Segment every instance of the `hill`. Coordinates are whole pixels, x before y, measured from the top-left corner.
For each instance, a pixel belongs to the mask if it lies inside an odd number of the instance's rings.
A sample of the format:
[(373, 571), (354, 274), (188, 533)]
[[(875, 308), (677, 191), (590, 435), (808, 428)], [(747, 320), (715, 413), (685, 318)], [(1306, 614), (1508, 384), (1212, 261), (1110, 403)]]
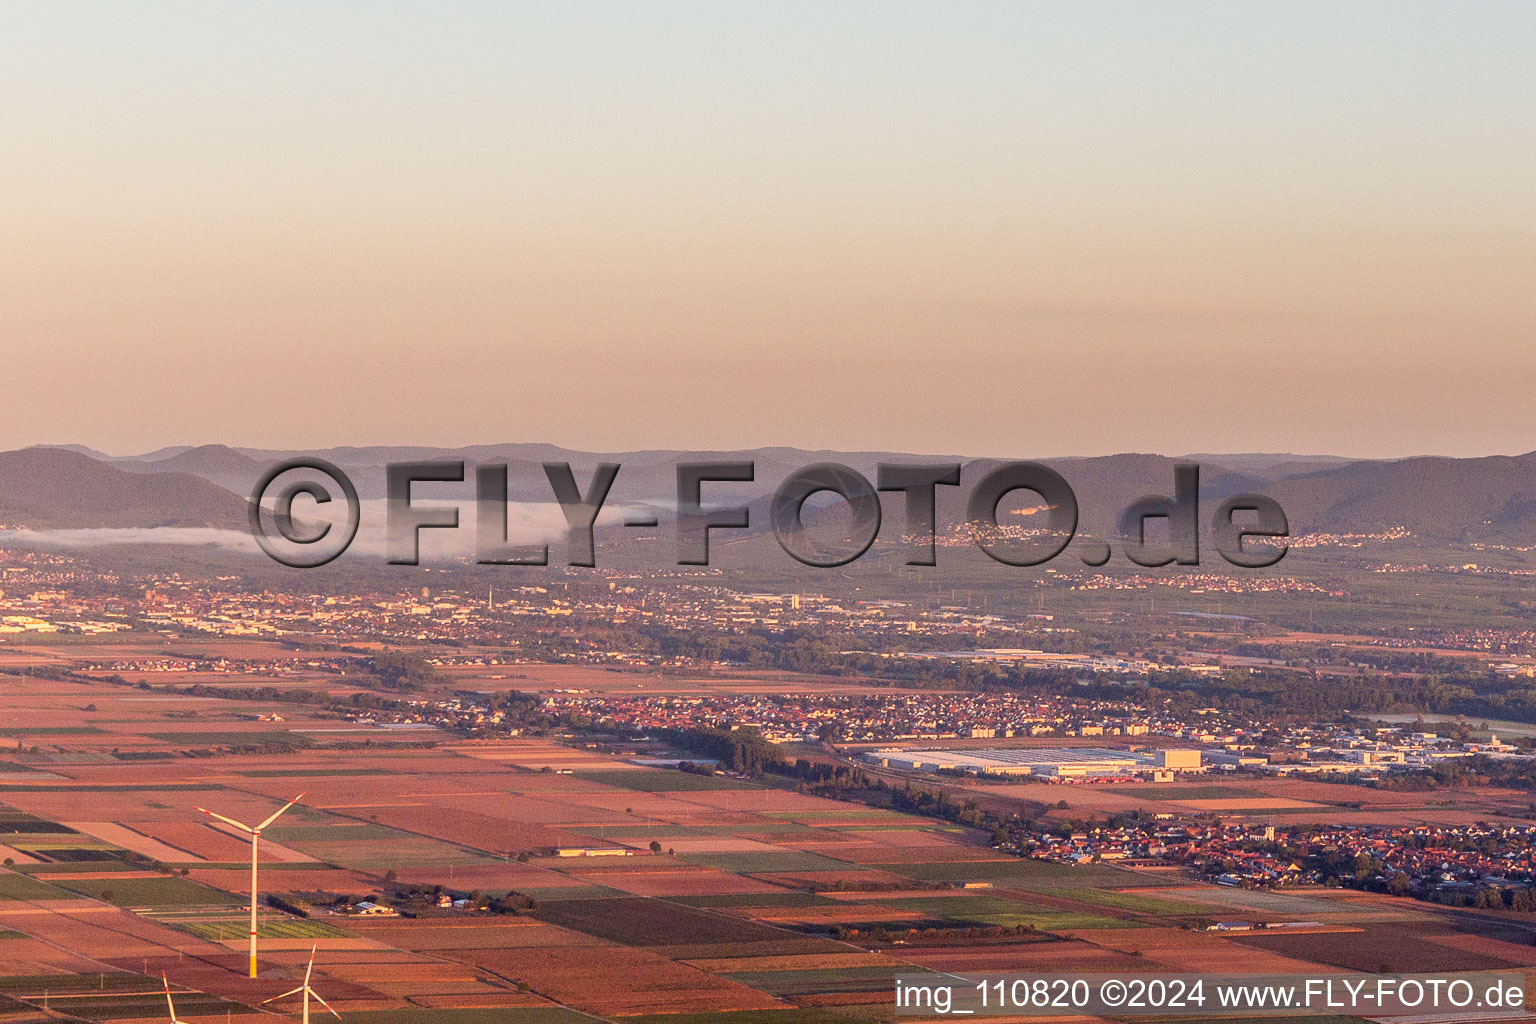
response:
[(247, 495), (262, 474), (277, 459), (259, 460), (225, 445), (211, 444), (182, 450), (168, 456), (154, 458), (144, 457), (134, 460), (115, 463), (122, 469), (136, 473), (184, 473), (201, 478), (239, 495)]
[(123, 528), (210, 526), (232, 529), (245, 529), (247, 503), (242, 498), (199, 477), (185, 473), (134, 473), (76, 452), (54, 448), (31, 448), (0, 453), (0, 524), (38, 529)]
[(1393, 526), (1405, 526), (1419, 537), (1455, 541), (1515, 541), (1529, 544), (1536, 540), (1536, 456), (1535, 452), (1519, 456), (1496, 456), (1472, 459), (1414, 458), (1388, 462), (1356, 463), (1334, 469), (1300, 474), (1267, 485), (1265, 490), (1287, 510), (1294, 532), (1371, 532)]

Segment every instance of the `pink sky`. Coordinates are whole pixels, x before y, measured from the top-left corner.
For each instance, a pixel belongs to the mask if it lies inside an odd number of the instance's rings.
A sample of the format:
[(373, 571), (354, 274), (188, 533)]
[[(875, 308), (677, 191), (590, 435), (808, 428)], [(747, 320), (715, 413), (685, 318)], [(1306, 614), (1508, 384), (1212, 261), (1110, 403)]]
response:
[(81, 442), (116, 453), (211, 441), (257, 446), (544, 441), (597, 449), (787, 445), (1020, 455), (1260, 450), (1370, 455), (1514, 453), (1536, 448), (1530, 369), (1536, 323), (1536, 9), (1526, 5), (1301, 5), (1284, 14), (1219, 5), (1026, 8), (1022, 5), (659, 7), (465, 5), (454, 12), (298, 4), (261, 10), (189, 5), (18, 10), (0, 85), (7, 154), (0, 184), (0, 334), (7, 402), (0, 445)]

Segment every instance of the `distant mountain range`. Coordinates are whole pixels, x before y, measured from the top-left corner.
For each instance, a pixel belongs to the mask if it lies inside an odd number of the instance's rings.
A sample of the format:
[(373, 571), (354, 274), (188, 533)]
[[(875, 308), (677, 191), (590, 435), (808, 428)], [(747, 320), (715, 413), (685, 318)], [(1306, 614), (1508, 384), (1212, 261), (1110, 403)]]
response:
[(186, 527), (244, 528), (247, 501), (221, 486), (196, 474), (171, 471), (136, 473), (74, 450), (59, 448), (31, 448), (0, 453), (0, 526), (46, 529)]
[[(1536, 543), (1536, 453), (1471, 459), (1429, 458), (1378, 461), (1286, 454), (1203, 454), (1173, 458), (1149, 453), (1045, 460), (1065, 476), (1077, 492), (1085, 529), (1106, 533), (1118, 510), (1144, 494), (1172, 492), (1174, 463), (1193, 460), (1202, 466), (1202, 499), (1208, 506), (1236, 492), (1256, 490), (1274, 497), (1288, 513), (1293, 532), (1370, 533), (1401, 525), (1425, 540)], [(36, 447), (0, 454), (0, 525), (45, 528), (199, 526), (245, 529), (246, 496), (264, 469), (297, 453), (213, 445), (165, 448), (139, 456), (110, 457), (81, 446)], [(548, 461), (572, 462), (583, 485), (592, 466), (604, 460), (623, 464), (610, 502), (655, 503), (665, 509), (675, 493), (675, 463), (687, 460), (752, 460), (758, 477), (752, 485), (721, 485), (720, 495), (750, 493), (757, 508), (788, 473), (818, 461), (842, 462), (872, 477), (879, 461), (964, 463), (961, 489), (941, 488), (941, 519), (957, 519), (969, 485), (1000, 460), (877, 452), (808, 451), (781, 447), (707, 453), (654, 450), (618, 453), (588, 453), (546, 444), (498, 444), (449, 449), (422, 447), (346, 447), (307, 452), (333, 462), (352, 476), (363, 498), (382, 498), (386, 463), (460, 458), (468, 463), (508, 462), (511, 500), (546, 503), (552, 499), (539, 464)]]

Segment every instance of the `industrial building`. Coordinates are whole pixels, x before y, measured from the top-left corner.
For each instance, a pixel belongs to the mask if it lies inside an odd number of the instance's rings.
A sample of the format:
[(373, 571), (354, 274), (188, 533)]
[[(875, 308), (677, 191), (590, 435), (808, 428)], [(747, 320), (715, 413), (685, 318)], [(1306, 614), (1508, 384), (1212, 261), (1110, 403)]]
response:
[(926, 750), (888, 748), (866, 752), (863, 756), (866, 761), (886, 767), (915, 771), (953, 770), (979, 774), (1071, 778), (1113, 777), (1146, 773), (1156, 778), (1171, 777), (1173, 772), (1203, 771), (1200, 750), (1162, 750), (1138, 752), (1100, 748), (1032, 748), (936, 749)]

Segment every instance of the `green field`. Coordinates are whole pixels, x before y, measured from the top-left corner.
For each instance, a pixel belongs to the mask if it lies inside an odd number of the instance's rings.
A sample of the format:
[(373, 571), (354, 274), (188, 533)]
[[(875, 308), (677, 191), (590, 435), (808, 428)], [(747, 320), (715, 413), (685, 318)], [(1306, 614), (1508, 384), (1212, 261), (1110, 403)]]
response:
[(305, 747), (313, 745), (314, 741), (304, 735), (282, 731), (246, 732), (218, 731), (198, 732), (184, 731), (146, 733), (151, 738), (182, 746), (236, 746), (269, 745), (296, 747)]
[[(942, 919), (968, 925), (984, 925), (1002, 927), (1026, 926), (1045, 931), (1064, 929), (1119, 927), (1124, 923), (1105, 916), (1067, 910), (1037, 907), (996, 896), (965, 894), (966, 895), (907, 898), (887, 901), (884, 905), (917, 911), (933, 919)], [(874, 897), (870, 905), (883, 905)]]
[[(288, 918), (260, 920), (258, 926), (258, 938), (330, 938), (347, 937), (350, 933), (322, 921)], [(202, 938), (217, 941), (245, 938), (248, 934), (249, 925), (248, 918), (232, 918), (227, 922), (195, 921), (175, 922), (176, 927)]]
[(1165, 915), (1210, 915), (1211, 906), (1148, 896), (1138, 893), (1117, 892), (1112, 890), (1081, 888), (1040, 889), (1047, 895), (1134, 912)]
[(101, 734), (105, 731), (96, 726), (54, 726), (33, 728), (19, 727), (0, 727), (0, 736), (16, 737), (88, 735)]
[(23, 874), (50, 873), (94, 873), (104, 871), (119, 871), (138, 870), (140, 869), (124, 861), (111, 858), (103, 860), (77, 860), (69, 861), (61, 860), (52, 862), (20, 865), (15, 866), (12, 870)]
[(1030, 889), (1068, 887), (1113, 888), (1150, 886), (1172, 884), (1162, 879), (1141, 875), (1105, 865), (1068, 865), (1029, 859), (998, 861), (912, 864), (886, 864), (869, 866), (926, 881), (949, 882), (989, 882), (999, 887), (1014, 887)]
[(587, 781), (645, 793), (679, 792), (761, 788), (749, 783), (727, 777), (696, 775), (675, 770), (634, 768), (630, 770), (574, 772), (573, 777)]
[(679, 858), (691, 862), (718, 868), (731, 873), (804, 872), (861, 870), (860, 866), (815, 854), (785, 849), (784, 853), (760, 852), (702, 854), (687, 855)]
[(14, 994), (40, 993), (46, 990), (58, 994), (74, 994), (128, 992), (142, 990), (145, 984), (144, 976), (135, 972), (110, 970), (102, 972), (94, 972), (77, 974), (55, 973), (40, 975), (17, 975), (0, 977), (0, 990)]
[(9, 872), (0, 873), (0, 900), (56, 900), (74, 898), (72, 894), (47, 883), (30, 878), (26, 875)]
[[(125, 1018), (165, 1019), (166, 1003), (163, 994), (151, 991), (109, 993), (100, 991), (64, 996), (45, 988), (27, 993), (34, 1005), (41, 1006), (41, 992), (49, 991), (48, 1007), (52, 1014), (67, 1014), (70, 1018), (97, 1021)], [(212, 1017), (221, 1020), (234, 1011), (249, 1012), (244, 1005), (197, 992), (175, 992), (176, 1009), (178, 1016)]]
[(126, 907), (171, 907), (240, 905), (240, 897), (181, 878), (173, 877), (146, 877), (142, 878), (106, 878), (72, 879), (64, 883), (70, 890), (92, 898)]

